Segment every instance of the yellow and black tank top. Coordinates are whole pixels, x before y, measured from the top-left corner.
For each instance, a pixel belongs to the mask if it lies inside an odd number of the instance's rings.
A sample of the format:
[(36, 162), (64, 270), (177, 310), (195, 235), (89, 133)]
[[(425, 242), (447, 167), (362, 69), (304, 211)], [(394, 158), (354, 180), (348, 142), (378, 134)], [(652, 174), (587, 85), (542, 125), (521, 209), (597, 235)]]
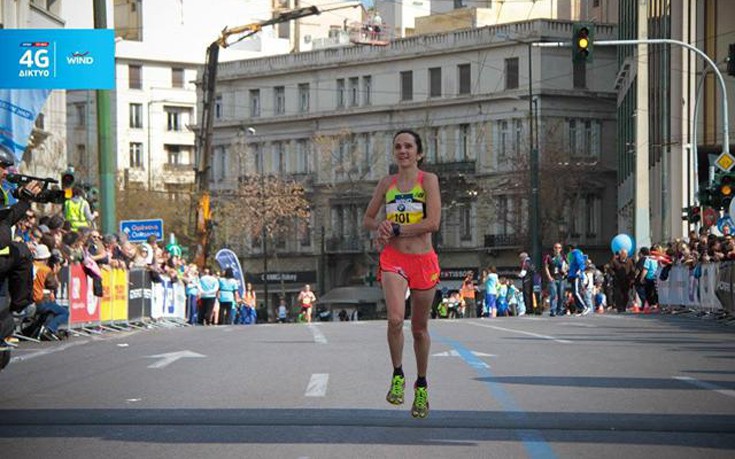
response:
[(386, 203), (386, 216), (387, 220), (400, 224), (414, 224), (423, 220), (426, 216), (426, 195), (423, 186), (423, 181), (424, 175), (423, 171), (419, 171), (416, 183), (410, 191), (406, 192), (399, 190), (397, 183), (398, 175), (392, 176), (392, 181), (385, 195)]

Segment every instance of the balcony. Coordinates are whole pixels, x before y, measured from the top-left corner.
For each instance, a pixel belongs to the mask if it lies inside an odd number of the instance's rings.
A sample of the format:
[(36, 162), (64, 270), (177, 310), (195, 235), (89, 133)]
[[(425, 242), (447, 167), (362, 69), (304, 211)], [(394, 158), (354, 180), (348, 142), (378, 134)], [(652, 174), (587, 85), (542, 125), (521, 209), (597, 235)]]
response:
[(464, 161), (430, 163), (425, 163), (422, 165), (422, 169), (429, 172), (438, 173), (443, 175), (462, 174), (474, 174), (476, 171), (476, 164), (475, 160), (468, 160)]
[(331, 237), (326, 240), (326, 251), (332, 253), (361, 253), (365, 251), (366, 245), (369, 241), (365, 238), (361, 237)]
[(512, 248), (521, 247), (525, 242), (523, 237), (517, 234), (486, 234), (484, 238), (484, 247), (489, 248)]

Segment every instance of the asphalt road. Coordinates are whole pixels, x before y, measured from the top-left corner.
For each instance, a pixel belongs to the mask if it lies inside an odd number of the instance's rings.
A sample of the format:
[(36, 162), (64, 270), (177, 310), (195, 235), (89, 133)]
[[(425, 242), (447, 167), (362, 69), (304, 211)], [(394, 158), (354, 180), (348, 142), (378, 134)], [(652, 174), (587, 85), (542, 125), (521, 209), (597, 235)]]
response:
[[(735, 456), (735, 329), (713, 322), (669, 316), (596, 315), (587, 317), (436, 320), (431, 322), (432, 348), (429, 377), (431, 412), (425, 421), (410, 418), (410, 394), (405, 405), (397, 408), (384, 402), (391, 373), (383, 322), (334, 323), (178, 328), (116, 333), (92, 338), (80, 337), (59, 343), (23, 344), (0, 377), (0, 456), (10, 458), (148, 457), (379, 458), (577, 458), (730, 458)], [(410, 334), (406, 328), (405, 370), (410, 381), (416, 376)]]

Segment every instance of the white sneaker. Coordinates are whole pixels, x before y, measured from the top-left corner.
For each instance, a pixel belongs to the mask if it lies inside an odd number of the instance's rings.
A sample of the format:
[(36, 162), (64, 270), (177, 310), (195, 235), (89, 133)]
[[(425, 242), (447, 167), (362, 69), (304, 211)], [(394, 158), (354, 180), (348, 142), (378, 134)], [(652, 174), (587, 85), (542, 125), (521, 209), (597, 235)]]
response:
[(592, 310), (588, 307), (587, 307), (582, 311), (582, 315), (584, 316), (588, 315), (591, 311)]

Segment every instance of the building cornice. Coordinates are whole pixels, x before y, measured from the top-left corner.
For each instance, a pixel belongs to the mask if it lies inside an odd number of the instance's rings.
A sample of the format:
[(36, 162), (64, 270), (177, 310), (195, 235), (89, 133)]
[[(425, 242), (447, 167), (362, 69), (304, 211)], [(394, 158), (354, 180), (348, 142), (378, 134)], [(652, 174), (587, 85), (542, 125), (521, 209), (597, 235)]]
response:
[[(234, 81), (244, 78), (271, 77), (275, 75), (341, 67), (347, 65), (363, 65), (378, 62), (382, 63), (401, 60), (412, 57), (436, 55), (496, 47), (518, 46), (530, 42), (571, 39), (574, 21), (567, 21), (539, 19), (535, 20), (460, 30), (449, 32), (415, 36), (391, 41), (389, 45), (384, 47), (372, 47), (350, 46), (323, 49), (314, 51), (234, 61), (218, 64), (218, 81)], [(597, 39), (615, 39), (617, 33), (615, 24), (596, 24), (596, 35)]]

